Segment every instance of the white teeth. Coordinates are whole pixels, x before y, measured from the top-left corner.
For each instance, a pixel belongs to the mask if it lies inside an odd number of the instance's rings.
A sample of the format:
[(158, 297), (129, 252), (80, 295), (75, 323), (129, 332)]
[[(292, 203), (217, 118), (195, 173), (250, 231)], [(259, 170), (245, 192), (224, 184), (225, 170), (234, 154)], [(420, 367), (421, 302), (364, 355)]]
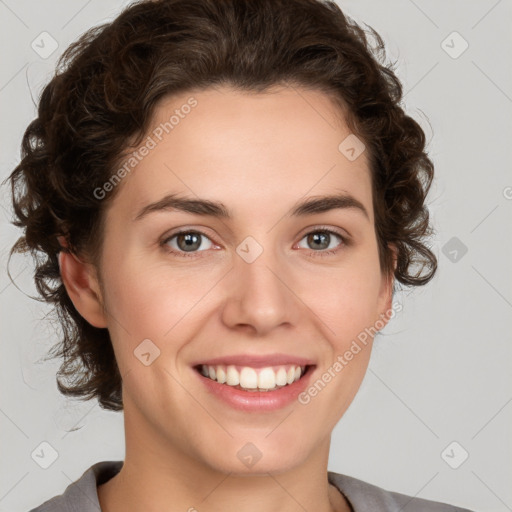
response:
[(228, 366), (227, 369), (226, 373), (227, 377), (226, 384), (228, 385), (235, 386), (240, 384), (240, 377), (238, 372), (234, 366)]
[(244, 367), (240, 373), (240, 387), (247, 389), (253, 389), (258, 387), (258, 375), (254, 369), (248, 367)]
[(222, 384), (226, 384), (230, 386), (239, 386), (246, 390), (273, 390), (291, 384), (299, 379), (305, 373), (305, 367), (295, 365), (274, 367), (268, 367), (257, 369), (249, 367), (243, 367), (239, 373), (236, 366), (232, 365), (225, 366), (221, 365), (212, 366), (206, 365), (202, 365), (200, 370), (203, 375)]
[(281, 367), (276, 374), (275, 382), (276, 380), (276, 385), (281, 386), (283, 386), (287, 384), (287, 373), (285, 369), (286, 368)]
[(271, 389), (275, 388), (276, 384), (276, 375), (274, 371), (270, 368), (263, 368), (258, 375), (258, 380), (257, 387), (265, 389)]
[(216, 374), (217, 372), (216, 379), (219, 383), (225, 383), (227, 379), (226, 373), (223, 368), (219, 366), (217, 369)]

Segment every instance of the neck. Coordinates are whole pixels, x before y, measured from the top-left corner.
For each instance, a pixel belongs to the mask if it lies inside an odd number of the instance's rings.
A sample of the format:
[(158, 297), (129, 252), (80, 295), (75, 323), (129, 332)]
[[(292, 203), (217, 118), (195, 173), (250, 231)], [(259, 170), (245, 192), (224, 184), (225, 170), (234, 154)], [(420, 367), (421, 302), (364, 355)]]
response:
[(221, 512), (227, 510), (236, 510), (240, 512), (295, 512), (309, 510), (320, 512), (348, 512), (352, 509), (343, 495), (327, 481), (327, 465), (330, 443), (330, 436), (323, 440), (309, 456), (298, 465), (294, 467), (261, 473), (239, 473), (222, 471), (187, 452), (178, 443), (165, 439), (146, 424), (135, 423), (125, 408), (126, 455), (123, 466), (119, 473), (109, 481), (98, 487), (98, 495), (102, 512), (140, 512), (151, 510), (170, 512), (175, 510)]
[[(118, 474), (98, 488), (98, 496), (102, 512), (140, 512), (151, 510), (169, 512), (178, 510), (220, 512), (227, 510), (236, 510), (240, 512), (295, 512), (309, 510), (320, 512), (348, 512), (352, 509), (343, 495), (327, 481), (327, 466), (330, 443), (330, 435), (320, 441), (309, 453), (305, 453), (298, 464), (290, 464), (286, 467), (266, 467), (257, 462), (250, 471), (240, 472), (238, 464), (235, 471), (228, 466), (222, 467), (215, 466), (215, 457), (210, 461), (207, 454), (198, 453), (194, 447), (180, 441), (184, 435), (163, 432), (148, 422), (132, 403), (125, 403), (124, 416), (126, 443), (126, 454), (123, 466)], [(301, 452), (292, 442), (289, 448)], [(225, 457), (221, 457), (220, 464), (226, 463)]]
[[(196, 485), (192, 488), (185, 484), (181, 485), (182, 480), (174, 473), (170, 473), (166, 479), (162, 473), (152, 480), (141, 475), (156, 476), (150, 471), (145, 471), (141, 474), (128, 465), (126, 460), (120, 473), (104, 484), (98, 487), (98, 497), (102, 512), (137, 512), (145, 510), (159, 510), (164, 511), (185, 510), (189, 512), (195, 512), (206, 509), (212, 512), (235, 510), (242, 512), (254, 512), (264, 510), (285, 512), (311, 510), (322, 512), (351, 512), (352, 508), (336, 487), (318, 481), (316, 485), (311, 485), (311, 479), (298, 482), (289, 482), (285, 475), (270, 475), (263, 477), (239, 478), (229, 475), (219, 475), (216, 480), (201, 481), (197, 479)], [(304, 483), (309, 483), (308, 488), (304, 488)]]

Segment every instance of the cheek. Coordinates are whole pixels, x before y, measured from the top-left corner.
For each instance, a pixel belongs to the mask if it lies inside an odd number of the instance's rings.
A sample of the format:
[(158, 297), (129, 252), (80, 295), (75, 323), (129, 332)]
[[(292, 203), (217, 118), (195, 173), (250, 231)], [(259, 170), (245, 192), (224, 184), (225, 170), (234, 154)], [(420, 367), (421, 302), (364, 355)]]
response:
[(111, 266), (109, 274), (106, 278), (106, 307), (113, 318), (110, 324), (124, 339), (128, 332), (134, 341), (146, 338), (161, 340), (182, 320), (194, 315), (195, 308), (206, 299), (208, 292), (219, 278), (212, 276), (212, 272), (202, 272), (173, 268), (168, 265), (148, 265), (143, 262), (130, 261), (126, 258), (124, 262)]
[(378, 296), (380, 289), (380, 275), (377, 268), (367, 267), (361, 270), (354, 267), (345, 271), (333, 271), (322, 276), (316, 276), (314, 280), (308, 280), (309, 284), (303, 290), (301, 298), (308, 306), (322, 321), (325, 325), (326, 336), (341, 348), (360, 333), (374, 324), (378, 316)]

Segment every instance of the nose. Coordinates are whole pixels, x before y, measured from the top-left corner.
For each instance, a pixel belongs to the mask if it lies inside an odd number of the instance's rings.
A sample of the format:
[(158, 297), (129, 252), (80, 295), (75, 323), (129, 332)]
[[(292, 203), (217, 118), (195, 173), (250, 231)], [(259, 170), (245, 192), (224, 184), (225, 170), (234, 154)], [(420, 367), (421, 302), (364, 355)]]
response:
[(222, 313), (222, 320), (229, 328), (250, 331), (254, 334), (265, 335), (278, 327), (286, 327), (290, 328), (296, 326), (306, 307), (300, 300), (299, 296), (300, 292), (291, 272), (282, 261), (269, 250), (264, 250), (262, 254), (250, 264), (242, 258), (236, 257), (233, 269), (226, 284), (227, 289), (225, 302)]

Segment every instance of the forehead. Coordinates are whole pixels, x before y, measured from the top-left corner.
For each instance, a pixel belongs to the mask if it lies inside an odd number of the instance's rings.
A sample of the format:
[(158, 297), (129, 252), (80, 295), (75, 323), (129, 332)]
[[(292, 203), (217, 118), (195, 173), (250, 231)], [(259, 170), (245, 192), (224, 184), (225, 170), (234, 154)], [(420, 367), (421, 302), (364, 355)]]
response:
[(235, 215), (260, 207), (279, 215), (279, 206), (295, 204), (300, 198), (344, 191), (356, 197), (367, 209), (373, 222), (371, 202), (371, 179), (365, 150), (356, 160), (347, 158), (345, 141), (351, 134), (340, 109), (325, 93), (293, 87), (275, 87), (264, 93), (245, 92), (228, 87), (218, 87), (202, 90), (190, 91), (162, 99), (155, 109), (150, 127), (138, 148), (150, 146), (121, 184), (122, 189), (114, 201), (125, 216), (132, 218), (144, 205), (159, 199), (165, 194), (176, 193), (224, 202)]

